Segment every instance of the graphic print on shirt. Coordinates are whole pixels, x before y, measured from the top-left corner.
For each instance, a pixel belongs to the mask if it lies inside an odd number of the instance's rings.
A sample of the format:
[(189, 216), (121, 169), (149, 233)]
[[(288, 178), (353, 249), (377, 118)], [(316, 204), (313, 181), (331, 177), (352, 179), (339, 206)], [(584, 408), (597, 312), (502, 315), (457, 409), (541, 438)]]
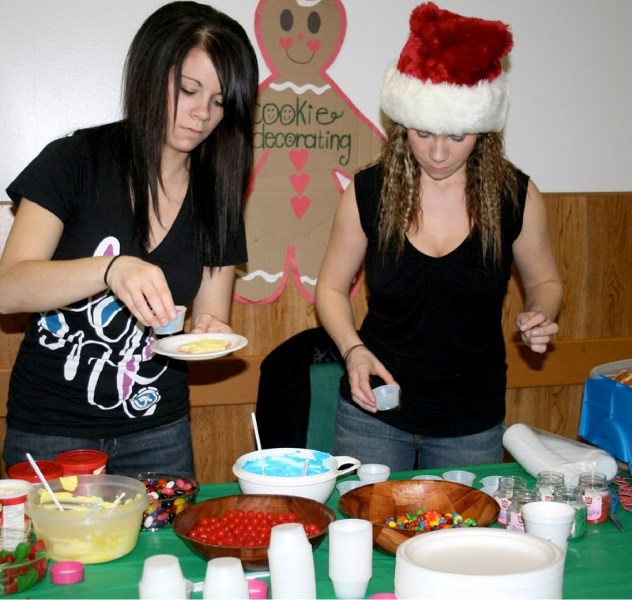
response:
[(245, 208), (245, 220), (249, 261), (244, 269), (238, 268), (234, 297), (238, 301), (249, 303), (270, 303), (280, 295), (291, 277), (302, 296), (312, 303), (318, 273), (329, 235), (334, 212), (340, 197), (356, 169), (374, 158), (382, 144), (382, 134), (358, 109), (330, 77), (327, 71), (340, 51), (346, 32), (346, 14), (341, 0), (259, 0), (255, 15), (255, 34), (264, 59), (271, 73), (260, 85), (254, 135), (255, 155), (254, 176)]
[[(167, 368), (163, 365), (156, 366), (155, 361), (151, 361), (151, 330), (140, 325), (122, 303), (109, 289), (86, 300), (60, 309), (41, 313), (38, 323), (39, 345), (54, 351), (67, 350), (63, 376), (64, 380), (71, 381), (81, 378), (85, 379), (86, 399), (89, 404), (106, 411), (122, 408), (129, 418), (153, 415), (161, 398), (159, 390), (151, 384), (157, 381)], [(116, 238), (108, 237), (102, 241), (94, 252), (94, 256), (114, 256), (120, 252), (119, 243)]]

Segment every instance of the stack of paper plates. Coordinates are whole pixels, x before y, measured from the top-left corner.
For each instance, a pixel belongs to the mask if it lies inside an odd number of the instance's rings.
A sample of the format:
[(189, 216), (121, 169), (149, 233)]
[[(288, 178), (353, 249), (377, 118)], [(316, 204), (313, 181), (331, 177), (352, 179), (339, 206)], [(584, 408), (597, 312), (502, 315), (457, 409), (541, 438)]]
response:
[(477, 528), (463, 528), (437, 531), (419, 535), (400, 544), (396, 552), (395, 585), (396, 596), (401, 599), (426, 598), (483, 598), (487, 599), (528, 598), (562, 598), (563, 575), (565, 555), (562, 550), (552, 543), (533, 535), (499, 529)]

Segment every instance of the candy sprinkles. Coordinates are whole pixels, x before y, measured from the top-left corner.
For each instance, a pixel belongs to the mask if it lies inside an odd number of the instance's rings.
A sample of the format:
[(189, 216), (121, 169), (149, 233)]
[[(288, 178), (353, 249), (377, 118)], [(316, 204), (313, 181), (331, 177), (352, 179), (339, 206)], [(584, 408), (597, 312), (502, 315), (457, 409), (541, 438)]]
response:
[(421, 508), (413, 515), (407, 514), (394, 517), (390, 517), (385, 520), (383, 524), (391, 528), (396, 529), (415, 531), (422, 531), (426, 532), (436, 530), (453, 528), (474, 527), (478, 525), (476, 520), (469, 518), (465, 519), (457, 513), (440, 513), (439, 511), (433, 510), (426, 512)]
[(195, 502), (197, 491), (197, 485), (193, 480), (186, 478), (176, 478), (172, 479), (160, 478), (154, 479), (150, 478), (142, 480), (146, 487), (150, 502), (143, 515), (142, 530), (155, 530), (171, 525), (177, 514)]

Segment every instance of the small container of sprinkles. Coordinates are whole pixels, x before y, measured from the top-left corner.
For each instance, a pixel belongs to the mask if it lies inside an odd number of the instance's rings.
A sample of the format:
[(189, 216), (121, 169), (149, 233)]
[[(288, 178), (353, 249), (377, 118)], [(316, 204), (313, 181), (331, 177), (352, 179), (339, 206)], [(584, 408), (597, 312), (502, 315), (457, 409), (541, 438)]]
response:
[(26, 481), (19, 479), (5, 479), (0, 481), (0, 527), (15, 530), (25, 531), (25, 522), (29, 520), (25, 513), (25, 505), (27, 496), (32, 488), (32, 484)]

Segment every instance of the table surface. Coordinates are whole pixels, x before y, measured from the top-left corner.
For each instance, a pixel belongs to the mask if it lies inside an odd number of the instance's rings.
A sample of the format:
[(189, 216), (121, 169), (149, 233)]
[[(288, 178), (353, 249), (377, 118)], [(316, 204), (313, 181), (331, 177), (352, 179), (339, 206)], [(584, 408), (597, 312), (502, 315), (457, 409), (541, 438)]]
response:
[[(589, 526), (585, 538), (569, 542), (564, 574), (563, 598), (632, 598), (632, 513), (619, 508), (618, 513), (626, 532), (621, 532), (609, 521), (601, 525)], [(185, 577), (195, 583), (203, 581), (207, 562), (190, 551), (170, 528), (154, 532), (142, 531), (136, 548), (126, 556), (108, 563), (86, 566), (84, 582), (75, 585), (59, 586), (51, 583), (49, 575), (42, 582), (20, 594), (13, 594), (14, 598), (138, 598), (138, 585), (146, 558), (155, 554), (170, 554), (178, 556)], [(379, 592), (392, 592), (394, 587), (395, 557), (374, 550), (373, 576), (367, 591), (367, 596)], [(318, 598), (335, 598), (333, 588), (328, 577), (328, 543), (327, 537), (314, 554)], [(478, 475), (473, 487), (480, 488), (480, 478), (489, 475), (524, 475), (531, 484), (534, 480), (515, 462), (466, 468)], [(240, 493), (237, 483), (201, 485), (198, 500)], [(393, 473), (390, 479), (406, 479), (420, 473), (441, 474), (442, 469)], [(337, 508), (339, 496), (336, 489), (327, 504), (342, 518)], [(192, 599), (201, 598), (201, 592), (193, 592)], [(341, 479), (358, 479), (354, 474)]]

